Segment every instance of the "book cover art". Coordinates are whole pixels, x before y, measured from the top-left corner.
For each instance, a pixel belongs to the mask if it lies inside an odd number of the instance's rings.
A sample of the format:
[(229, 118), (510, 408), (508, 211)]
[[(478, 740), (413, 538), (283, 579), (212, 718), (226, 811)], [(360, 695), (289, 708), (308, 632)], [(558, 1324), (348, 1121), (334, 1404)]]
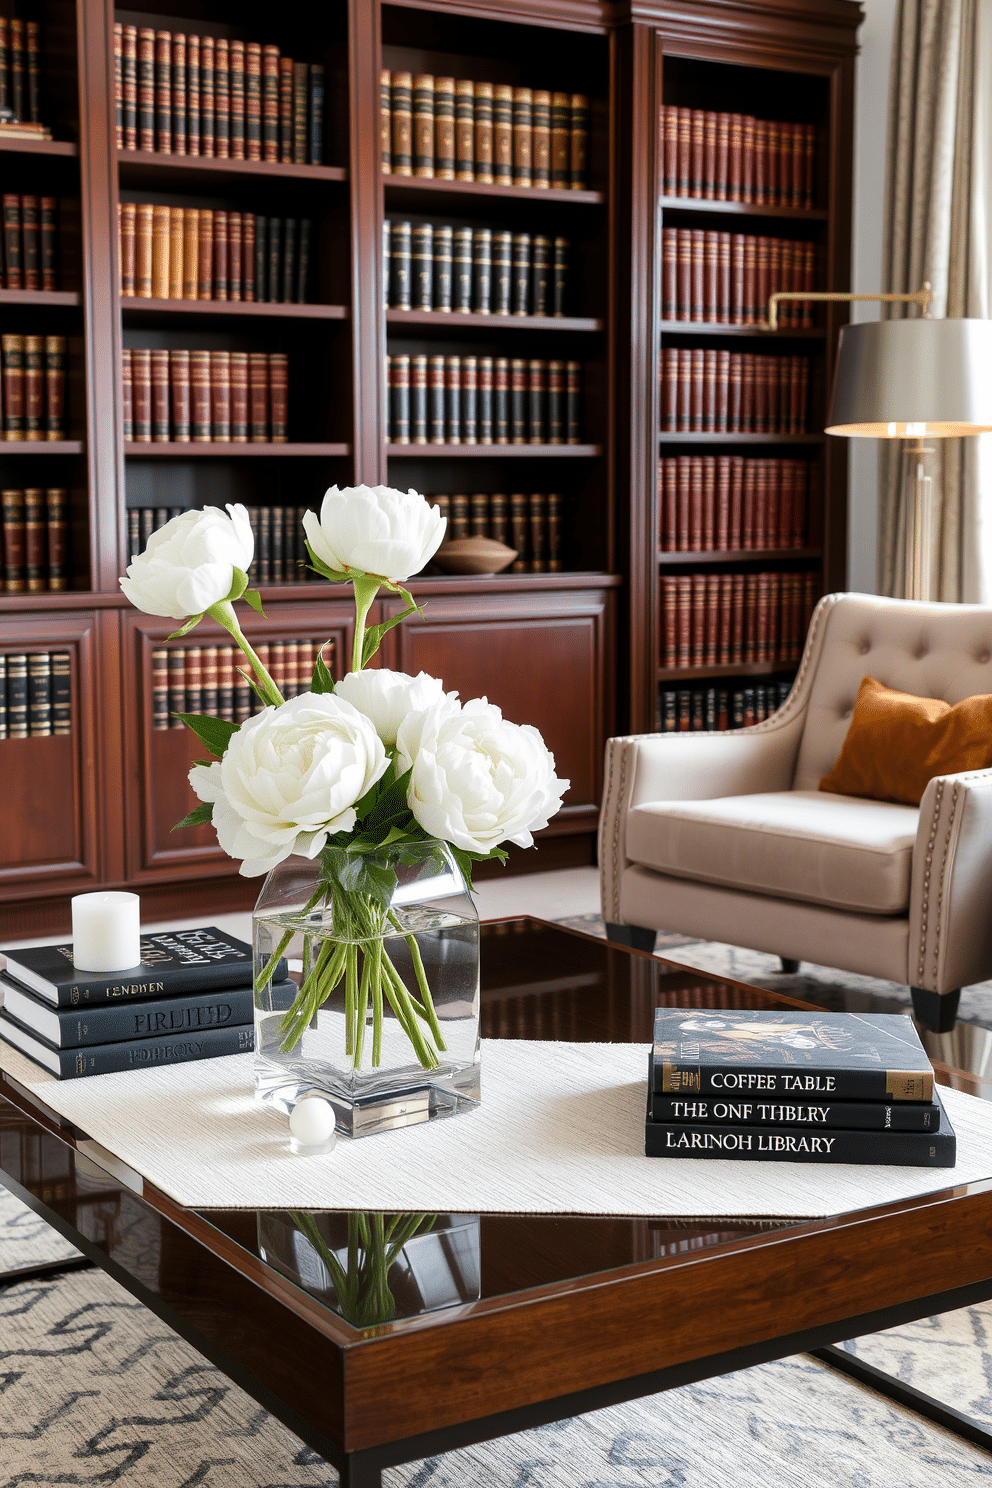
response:
[(933, 1070), (908, 1015), (835, 1013), (813, 1010), (742, 1010), (656, 1009), (652, 1057), (652, 1089), (663, 1095), (688, 1095), (810, 1097), (863, 1100), (929, 1102), (933, 1100)]

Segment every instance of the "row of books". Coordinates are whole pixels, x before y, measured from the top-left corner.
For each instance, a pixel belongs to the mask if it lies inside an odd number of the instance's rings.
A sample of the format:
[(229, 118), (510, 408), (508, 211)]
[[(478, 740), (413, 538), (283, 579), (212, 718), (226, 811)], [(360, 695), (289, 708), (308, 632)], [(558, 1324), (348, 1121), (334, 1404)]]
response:
[(447, 519), (446, 540), (452, 540), (475, 536), (492, 539), (516, 550), (517, 556), (511, 567), (512, 572), (553, 572), (561, 570), (561, 517), (562, 499), (559, 493), (475, 493), (473, 494), (436, 494), (427, 498)]
[(122, 353), (122, 421), (125, 441), (162, 442), (282, 443), (287, 441), (288, 357), (283, 353), (123, 348)]
[(70, 657), (68, 652), (37, 651), (28, 653), (0, 652), (0, 739), (32, 738), (72, 734), (72, 718)]
[(561, 189), (585, 189), (587, 182), (589, 103), (587, 96), (408, 72), (383, 70), (381, 76), (381, 163), (383, 172), (402, 176)]
[(2, 287), (11, 290), (19, 289), (53, 291), (58, 289), (57, 256), (57, 203), (55, 197), (4, 193), (2, 198), (4, 255)]
[(935, 1086), (934, 1072), (910, 1017), (905, 1015), (833, 1013), (819, 1010), (659, 1009), (655, 1013), (653, 1041), (649, 1058), (645, 1153), (657, 1157), (941, 1167), (954, 1167), (957, 1141)]
[[(247, 507), (254, 538), (254, 558), (251, 570), (252, 581), (256, 584), (293, 583), (323, 580), (309, 566), (302, 521), (307, 508), (303, 506), (287, 507), (265, 505)], [(165, 526), (168, 521), (182, 513), (183, 507), (131, 507), (127, 513), (129, 561), (143, 551), (154, 532)]]
[(803, 547), (807, 531), (811, 492), (818, 501), (819, 467), (796, 459), (695, 456), (664, 457), (659, 463), (660, 547), (665, 552), (715, 552)]
[[(0, 1038), (62, 1080), (250, 1052), (254, 1045), (251, 947), (213, 927), (154, 933), (141, 936), (141, 963), (130, 970), (111, 973), (81, 972), (74, 967), (71, 944), (9, 949), (0, 983)], [(276, 971), (282, 983), (289, 972), (284, 960)]]
[(386, 308), (449, 311), (521, 316), (535, 315), (563, 317), (570, 244), (567, 237), (463, 227), (385, 220), (384, 225), (384, 271)]
[(168, 299), (292, 303), (307, 303), (313, 226), (310, 219), (283, 218), (217, 210), (161, 206), (150, 203), (121, 202), (118, 210), (120, 294), (125, 297)]
[(812, 614), (820, 594), (820, 575), (813, 572), (732, 573), (663, 576), (661, 582), (660, 664), (664, 668), (744, 664), (759, 662), (791, 664), (798, 662)]
[(3, 436), (6, 441), (58, 441), (66, 438), (66, 337), (59, 335), (27, 335), (8, 333), (0, 336), (0, 360), (2, 367)]
[(386, 356), (389, 397), (389, 441), (400, 444), (582, 444), (581, 369), (580, 362), (464, 355), (434, 356), (397, 354)]
[[(814, 243), (725, 232), (664, 228), (662, 232), (662, 319), (694, 323), (724, 323), (738, 326), (766, 324), (770, 294), (781, 292), (811, 292), (816, 284), (816, 247)], [(814, 322), (811, 303), (784, 302), (778, 310), (778, 325), (784, 330), (811, 328)]]
[(812, 208), (814, 201), (815, 126), (760, 119), (747, 115), (662, 106), (660, 113), (663, 195), (703, 200), (727, 201), (794, 208)]
[[(2, 15), (0, 21), (0, 127), (8, 126), (12, 123), (32, 124), (41, 129), (40, 27), (38, 21), (27, 21)], [(50, 138), (50, 131), (45, 130), (46, 136)]]
[(325, 71), (322, 64), (306, 64), (281, 55), (279, 47), (202, 34), (173, 32), (116, 23), (114, 29), (116, 140), (118, 149), (314, 165), (323, 161)]
[[(156, 647), (152, 654), (152, 725), (154, 732), (186, 727), (176, 715), (183, 713), (210, 715), (239, 724), (264, 706), (249, 685), (246, 660), (240, 648), (231, 645), (205, 646)], [(335, 667), (335, 643), (308, 639), (290, 640), (254, 644), (257, 655), (286, 700), (308, 691), (318, 653), (333, 675)]]
[(706, 731), (719, 732), (747, 727), (763, 722), (783, 705), (791, 690), (792, 682), (784, 681), (732, 688), (711, 686), (703, 688), (661, 689), (658, 696), (658, 732)]
[(65, 488), (28, 488), (0, 490), (2, 509), (2, 554), (3, 590), (7, 593), (62, 591), (68, 589), (68, 494)]
[(664, 346), (661, 352), (661, 427), (663, 432), (747, 432), (794, 435), (806, 432), (808, 412), (809, 360), (807, 356), (767, 355), (708, 349)]

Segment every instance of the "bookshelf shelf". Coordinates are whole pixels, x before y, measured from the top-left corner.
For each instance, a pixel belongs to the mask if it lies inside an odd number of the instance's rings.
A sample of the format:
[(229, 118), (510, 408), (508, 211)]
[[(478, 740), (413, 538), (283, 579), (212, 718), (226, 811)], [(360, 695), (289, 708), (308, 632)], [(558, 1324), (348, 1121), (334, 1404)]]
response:
[(53, 308), (58, 307), (79, 307), (82, 303), (82, 295), (73, 291), (54, 291), (2, 289), (0, 293), (0, 307), (21, 305)]
[(204, 300), (176, 300), (120, 296), (120, 308), (125, 320), (182, 316), (225, 319), (233, 317), (241, 318), (346, 321), (351, 313), (346, 305), (306, 303), (281, 303)]
[(740, 326), (724, 323), (710, 323), (676, 321), (661, 321), (659, 328), (664, 336), (676, 335), (684, 337), (741, 337), (759, 339), (765, 341), (813, 340), (822, 341), (826, 338), (826, 331), (818, 328), (804, 329), (791, 329), (781, 328), (772, 332), (767, 326)]
[(499, 315), (472, 312), (387, 309), (386, 314), (387, 325), (432, 326), (455, 332), (463, 329), (506, 330), (528, 332), (598, 333), (604, 329), (604, 320), (594, 317), (556, 317), (532, 315), (523, 316)]
[(602, 446), (597, 444), (565, 445), (436, 445), (426, 444), (387, 444), (386, 453), (389, 458), (483, 458), (593, 458), (601, 456), (603, 452)]
[(0, 153), (39, 155), (62, 157), (78, 157), (79, 152), (77, 144), (69, 141), (55, 140), (20, 139), (14, 136), (0, 135)]
[(817, 547), (802, 548), (774, 548), (713, 551), (681, 551), (677, 552), (658, 550), (658, 566), (663, 569), (705, 565), (711, 567), (737, 566), (754, 562), (784, 561), (811, 562), (822, 560), (823, 550)]
[(174, 441), (155, 443), (124, 441), (124, 454), (130, 458), (225, 458), (229, 459), (286, 457), (309, 458), (348, 457), (351, 453), (351, 445), (346, 443), (244, 443), (201, 442), (179, 443)]
[(767, 446), (771, 445), (792, 446), (823, 446), (826, 442), (826, 434), (800, 434), (794, 435), (755, 433), (715, 433), (711, 432), (677, 433), (662, 431), (657, 435), (661, 446), (682, 444), (699, 445)]
[(198, 178), (243, 176), (260, 177), (321, 184), (347, 182), (348, 174), (346, 168), (334, 166), (298, 165), (269, 161), (254, 161), (202, 156), (182, 156), (173, 154), (118, 149), (117, 157), (121, 183), (126, 186), (150, 183), (172, 184), (169, 177), (186, 189)]
[(606, 202), (605, 193), (592, 190), (571, 190), (420, 178), (384, 174), (382, 178), (387, 204), (402, 205), (405, 200), (417, 202), (416, 210), (423, 210), (422, 202), (424, 198), (434, 195), (453, 204), (460, 200), (472, 206), (482, 199), (512, 199), (531, 202), (536, 207), (542, 205), (600, 206)]
[(701, 213), (807, 222), (826, 222), (830, 215), (825, 209), (759, 205), (750, 203), (710, 201), (681, 197), (661, 196), (657, 204), (664, 212), (697, 214)]
[(0, 445), (0, 459), (3, 455), (30, 456), (52, 455), (63, 456), (79, 456), (85, 451), (85, 442), (81, 440), (40, 441), (12, 440), (4, 440)]
[(741, 677), (760, 677), (792, 674), (796, 669), (798, 662), (762, 662), (682, 667), (657, 667), (657, 678), (659, 683)]

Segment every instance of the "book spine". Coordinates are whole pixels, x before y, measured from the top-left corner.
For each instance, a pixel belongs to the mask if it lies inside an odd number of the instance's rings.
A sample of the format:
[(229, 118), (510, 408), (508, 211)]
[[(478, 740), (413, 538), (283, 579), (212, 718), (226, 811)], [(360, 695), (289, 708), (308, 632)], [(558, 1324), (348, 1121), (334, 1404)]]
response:
[(548, 189), (551, 184), (551, 95), (549, 91), (537, 89), (533, 91), (532, 108), (532, 185), (538, 189)]
[(455, 312), (470, 313), (472, 308), (473, 257), (473, 238), (472, 229), (468, 227), (459, 227), (454, 230), (453, 239), (454, 244), (452, 284), (453, 292), (453, 308)]
[(433, 229), (430, 223), (416, 225), (412, 232), (412, 242), (408, 270), (410, 286), (407, 304), (418, 310), (431, 310), (433, 306)]
[(230, 158), (230, 89), (229, 44), (225, 37), (217, 37), (214, 46), (214, 153), (217, 158)]
[(493, 357), (481, 355), (478, 359), (478, 443), (485, 445), (493, 445), (493, 404), (492, 400), (493, 378)]
[(309, 69), (310, 86), (309, 107), (310, 132), (309, 137), (308, 164), (319, 165), (323, 163), (324, 151), (324, 111), (325, 89), (325, 69), (323, 64), (313, 63)]
[(956, 1144), (953, 1132), (882, 1132), (835, 1130), (829, 1134), (815, 1133), (803, 1127), (773, 1129), (736, 1126), (715, 1127), (648, 1121), (646, 1125), (645, 1151), (647, 1156), (820, 1163), (846, 1163), (892, 1166), (954, 1167)]
[(247, 302), (253, 302), (257, 299), (256, 280), (256, 268), (257, 264), (255, 235), (257, 218), (252, 214), (245, 213), (241, 215), (242, 231), (242, 257), (241, 261), (242, 281), (242, 298)]
[(230, 415), (231, 441), (237, 443), (247, 443), (249, 435), (248, 402), (248, 354), (243, 352), (230, 352)]
[(492, 242), (492, 285), (491, 312), (498, 315), (509, 315), (511, 311), (511, 297), (513, 249), (513, 236), (509, 231), (499, 230), (493, 233)]
[(462, 441), (461, 414), (461, 357), (457, 355), (450, 355), (445, 357), (445, 442), (449, 445), (460, 445)]
[(195, 208), (183, 208), (182, 213), (182, 261), (181, 298), (188, 300), (196, 300), (198, 296), (199, 272), (199, 211)]
[[(113, 28), (114, 89), (115, 105), (115, 141), (118, 151), (124, 147), (124, 98), (123, 75), (123, 24), (115, 22)], [(37, 55), (35, 55), (35, 66), (37, 69)]]
[(390, 292), (392, 308), (408, 310), (412, 307), (411, 285), (412, 243), (412, 224), (408, 221), (392, 222), (390, 236)]
[(0, 339), (0, 357), (2, 361), (4, 438), (8, 442), (23, 440), (25, 431), (25, 343), (23, 335), (5, 334)]
[(410, 360), (410, 391), (409, 400), (410, 438), (412, 443), (426, 443), (428, 438), (428, 359), (425, 353), (412, 356)]
[(270, 218), (268, 230), (268, 300), (272, 303), (279, 303), (282, 285), (281, 264), (284, 221), (280, 218)]
[(513, 184), (514, 141), (513, 136), (513, 88), (504, 84), (496, 84), (493, 90), (493, 178), (495, 184)]
[(472, 244), (473, 270), (473, 301), (475, 312), (489, 314), (491, 310), (492, 268), (492, 231), (488, 228), (473, 229)]
[(253, 221), (254, 260), (253, 289), (254, 301), (265, 302), (270, 298), (268, 291), (269, 235), (269, 223), (266, 217), (255, 215)]
[(28, 710), (28, 656), (23, 653), (8, 653), (6, 659), (6, 687), (7, 737), (12, 739), (29, 737)]
[(397, 175), (413, 176), (412, 153), (412, 77), (409, 71), (392, 71), (391, 115), (392, 119), (392, 172)]
[(268, 357), (268, 367), (269, 379), (271, 443), (286, 443), (288, 439), (288, 354), (272, 352)]
[(529, 312), (529, 294), (531, 271), (531, 254), (532, 242), (530, 233), (514, 233), (512, 239), (511, 278), (511, 313), (516, 316), (526, 316)]
[(216, 350), (208, 353), (211, 413), (211, 440), (216, 443), (230, 443), (230, 353), (226, 351)]
[(210, 365), (210, 352), (201, 350), (194, 350), (189, 353), (190, 394), (191, 412), (190, 421), (192, 443), (209, 443), (211, 430)]
[(264, 45), (262, 49), (262, 159), (275, 163), (279, 158), (279, 103), (280, 53), (279, 48), (273, 45)]
[(172, 153), (172, 92), (171, 69), (172, 36), (170, 31), (161, 30), (155, 33), (154, 67), (155, 107), (155, 141), (158, 153)]
[(8, 593), (21, 593), (26, 591), (26, 529), (24, 492), (19, 489), (4, 489), (0, 495), (2, 507), (4, 572), (4, 590)]
[(187, 155), (186, 124), (187, 101), (186, 96), (186, 34), (179, 32), (172, 35), (171, 62), (171, 80), (172, 152), (181, 155)]
[(454, 163), (456, 180), (472, 182), (474, 178), (474, 85), (470, 80), (458, 79), (454, 84)]
[(589, 124), (589, 100), (584, 94), (572, 94), (570, 102), (570, 189), (585, 189), (587, 182), (587, 167)]
[(527, 363), (525, 359), (513, 358), (510, 362), (510, 444), (527, 444)]
[(380, 75), (380, 164), (382, 173), (387, 174), (392, 173), (392, 75), (390, 69), (382, 69)]
[(146, 1037), (77, 1049), (58, 1050), (60, 1072), (58, 1078), (67, 1079), (231, 1055), (251, 1051), (254, 1046), (254, 1030), (251, 1024), (205, 1029), (182, 1036)]
[(184, 212), (182, 208), (174, 207), (168, 209), (169, 216), (168, 225), (168, 257), (166, 290), (169, 298), (178, 300), (183, 297)]
[(565, 444), (567, 437), (566, 382), (566, 363), (562, 360), (550, 360), (547, 364), (547, 443), (552, 444)]
[(169, 286), (170, 218), (170, 207), (154, 205), (152, 209), (151, 298), (168, 299)]
[(582, 422), (582, 372), (581, 363), (575, 359), (566, 362), (566, 417), (567, 443), (571, 445), (581, 444), (583, 439)]
[(229, 46), (230, 156), (233, 159), (245, 160), (245, 109), (246, 101), (245, 78), (245, 45), (243, 41), (231, 39)]
[(37, 290), (41, 288), (39, 231), (39, 198), (33, 195), (23, 195), (20, 199), (20, 211), (22, 234), (23, 287), (28, 290)]
[(413, 175), (418, 178), (434, 179), (435, 142), (434, 99), (434, 75), (422, 73), (412, 77), (412, 133)]
[(445, 358), (441, 355), (428, 356), (427, 381), (427, 436), (429, 443), (439, 445), (445, 443)]
[(547, 498), (544, 493), (532, 493), (528, 500), (530, 553), (529, 572), (546, 572), (548, 567)]
[(460, 385), (460, 418), (462, 443), (468, 445), (478, 444), (478, 358), (473, 355), (462, 355), (461, 360)]
[(199, 156), (201, 152), (201, 122), (200, 118), (201, 100), (200, 80), (201, 70), (201, 46), (199, 34), (192, 33), (187, 35), (186, 50), (186, 140), (187, 154), (191, 156)]
[(45, 652), (29, 653), (28, 660), (28, 715), (29, 737), (45, 737), (51, 735), (52, 730), (51, 715), (51, 677), (49, 653)]
[(547, 363), (542, 359), (531, 359), (528, 364), (528, 373), (527, 388), (528, 392), (527, 411), (528, 423), (527, 432), (529, 444), (541, 444), (546, 442), (547, 410)]
[(163, 349), (153, 349), (150, 353), (152, 413), (152, 441), (158, 443), (170, 442), (170, 425), (169, 352)]
[[(759, 1071), (686, 1063), (653, 1057), (653, 1091), (665, 1095), (710, 1096), (735, 1099), (758, 1092), (764, 1097), (787, 1098), (875, 1101), (891, 1101), (895, 1104), (931, 1102), (933, 1098), (933, 1072), (907, 1073), (871, 1068), (812, 1073), (798, 1071), (795, 1065), (764, 1063)], [(895, 1081), (898, 1095), (892, 1087)]]
[(47, 488), (44, 492), (44, 550), (43, 563), (47, 580), (46, 586), (49, 591), (65, 591), (68, 587), (67, 551), (68, 547), (68, 494), (66, 488)]
[(230, 211), (227, 215), (228, 287), (228, 300), (240, 302), (243, 298), (243, 221), (242, 214)]
[(247, 160), (259, 161), (262, 157), (262, 117), (261, 46), (257, 43), (247, 42), (245, 46), (245, 147)]
[(5, 270), (4, 287), (11, 289), (20, 289), (24, 287), (23, 278), (23, 271), (20, 197), (15, 193), (4, 193), (3, 198), (4, 262)]
[(493, 84), (485, 81), (474, 83), (474, 177), (477, 182), (488, 184), (494, 183), (494, 93)]
[(568, 268), (570, 253), (570, 240), (562, 235), (554, 238), (552, 281), (552, 314), (560, 319), (566, 312), (566, 291)]
[(23, 20), (12, 18), (9, 23), (10, 94), (10, 100), (15, 121), (24, 121), (26, 116), (25, 99), (25, 25)]
[(281, 269), (281, 288), (280, 299), (282, 303), (292, 303), (295, 297), (296, 287), (296, 219), (286, 218), (283, 223)]
[(268, 358), (265, 353), (248, 353), (249, 390), (249, 439), (251, 443), (260, 443), (269, 442), (269, 375)]
[(168, 352), (171, 402), (171, 420), (172, 438), (173, 442), (188, 443), (191, 437), (190, 408), (190, 351), (181, 349), (174, 349)]
[(493, 426), (494, 444), (505, 445), (510, 442), (509, 432), (510, 428), (510, 366), (509, 359), (505, 357), (496, 357), (493, 366)]
[(434, 78), (434, 164), (436, 177), (443, 180), (456, 180), (455, 78), (448, 76)]
[(513, 140), (513, 181), (514, 185), (530, 187), (533, 183), (533, 91), (526, 87), (518, 87), (513, 90), (512, 116)]
[(294, 62), (291, 57), (281, 56), (279, 60), (279, 160), (283, 163), (293, 163), (294, 139)]
[(197, 298), (201, 300), (213, 300), (214, 236), (214, 212), (209, 209), (199, 209), (198, 233)]
[(122, 377), (122, 436), (125, 443), (134, 439), (132, 352), (130, 348), (122, 348), (121, 353)]
[(143, 151), (155, 151), (155, 31), (149, 28), (140, 28), (137, 33), (138, 51), (138, 148)]
[(216, 57), (215, 40), (212, 36), (202, 35), (200, 45), (200, 136), (201, 154), (205, 157), (215, 157), (215, 129), (216, 125), (215, 106), (215, 61)]
[(72, 731), (70, 656), (68, 652), (52, 652), (50, 656), (50, 686), (52, 731), (53, 735), (68, 736)]
[(45, 391), (43, 340), (41, 336), (25, 335), (24, 343), (24, 440), (31, 442), (41, 442), (45, 436), (43, 425), (44, 421)]

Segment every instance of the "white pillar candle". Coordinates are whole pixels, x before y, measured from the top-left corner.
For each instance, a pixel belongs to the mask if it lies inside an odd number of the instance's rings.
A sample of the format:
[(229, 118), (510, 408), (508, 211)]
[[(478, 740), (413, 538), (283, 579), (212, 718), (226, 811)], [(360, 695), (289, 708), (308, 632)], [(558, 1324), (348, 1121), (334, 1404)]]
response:
[(136, 968), (141, 961), (140, 938), (139, 895), (125, 892), (102, 891), (75, 896), (71, 899), (73, 947), (73, 962), (76, 970), (90, 972), (115, 972)]

